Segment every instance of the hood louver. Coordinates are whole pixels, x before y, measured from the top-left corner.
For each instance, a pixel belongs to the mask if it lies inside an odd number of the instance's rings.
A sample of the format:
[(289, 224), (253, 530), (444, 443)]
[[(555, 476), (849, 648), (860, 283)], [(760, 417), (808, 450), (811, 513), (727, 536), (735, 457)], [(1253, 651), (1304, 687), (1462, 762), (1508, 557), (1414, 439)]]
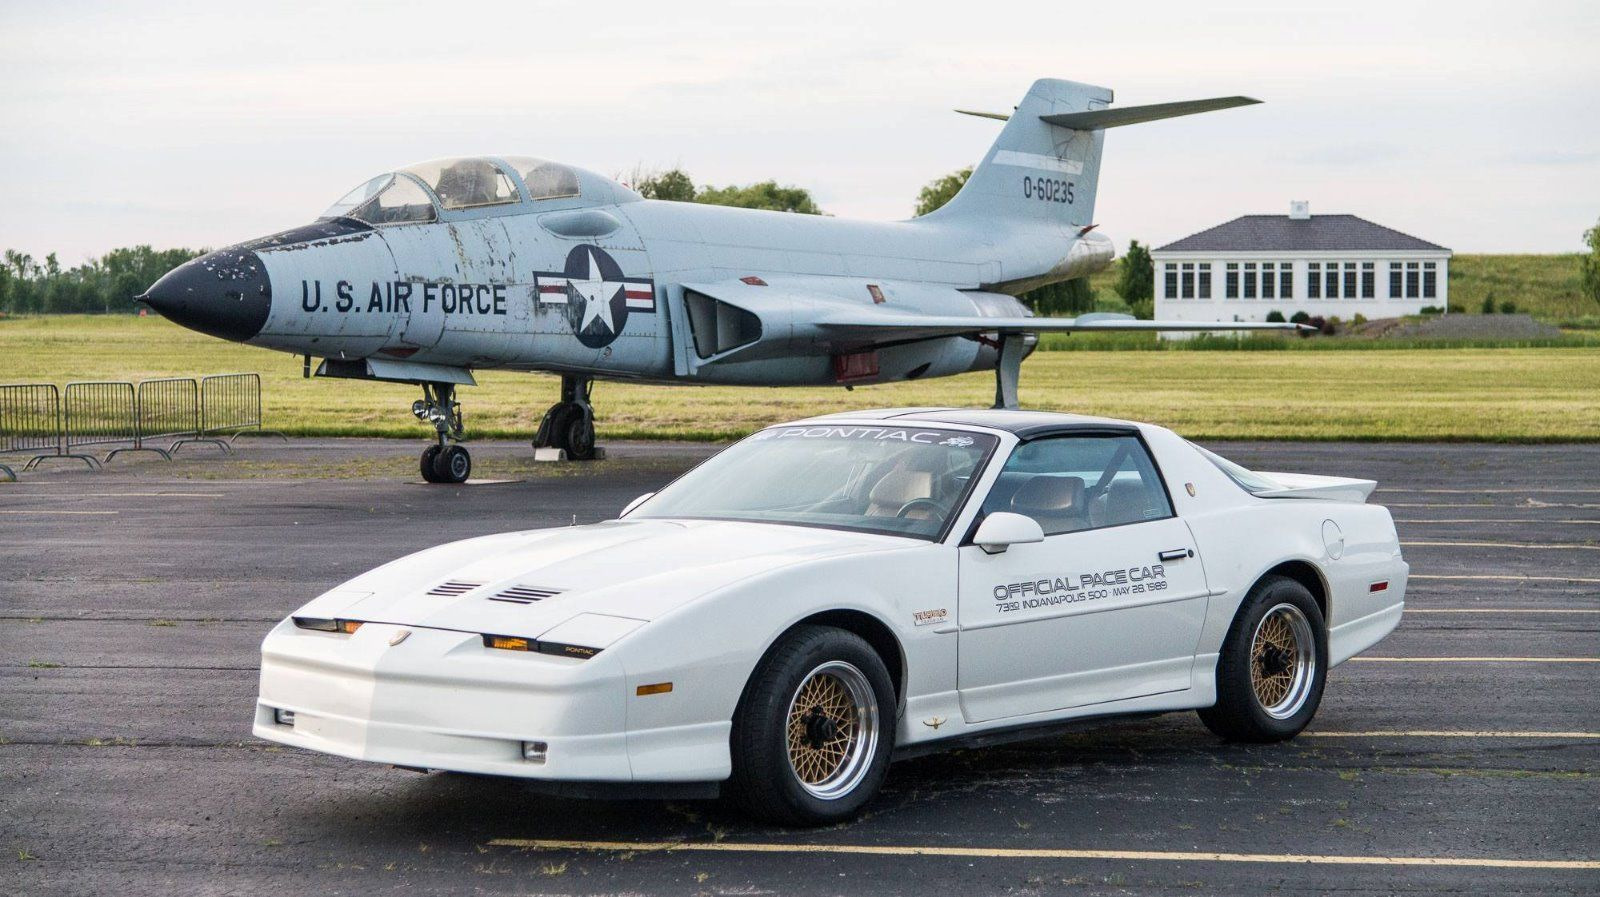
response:
[(560, 594), (560, 590), (518, 585), (505, 589), (492, 596), (490, 600), (522, 604), (530, 604)]
[(426, 594), (433, 596), (456, 597), (466, 593), (483, 585), (484, 583), (460, 581), (446, 581), (429, 590)]

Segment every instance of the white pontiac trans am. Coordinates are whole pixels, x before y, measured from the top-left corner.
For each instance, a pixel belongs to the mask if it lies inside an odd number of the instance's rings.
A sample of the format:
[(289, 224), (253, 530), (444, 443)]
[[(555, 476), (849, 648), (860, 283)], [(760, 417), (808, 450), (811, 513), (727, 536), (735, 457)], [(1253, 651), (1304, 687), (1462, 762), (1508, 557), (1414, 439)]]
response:
[(880, 787), (892, 758), (978, 741), (1037, 736), (1068, 721), (1193, 709), (1219, 737), (1266, 742), (1294, 737), (1316, 713), (1328, 670), (1387, 636), (1401, 618), (1407, 573), (1389, 511), (1366, 503), (1373, 481), (1247, 471), (1159, 426), (1054, 413), (904, 408), (821, 417), (756, 432), (605, 523), (490, 535), (432, 548), (383, 565), (315, 598), (265, 637), (254, 734), (275, 742), (397, 766), (522, 777), (562, 793), (730, 794), (751, 814), (792, 825), (840, 821), (859, 811)]

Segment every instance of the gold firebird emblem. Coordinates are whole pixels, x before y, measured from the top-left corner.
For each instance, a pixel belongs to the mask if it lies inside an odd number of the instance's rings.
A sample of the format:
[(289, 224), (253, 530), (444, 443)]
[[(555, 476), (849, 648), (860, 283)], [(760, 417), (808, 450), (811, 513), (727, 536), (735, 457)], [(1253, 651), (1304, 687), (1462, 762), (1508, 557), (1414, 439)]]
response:
[(942, 726), (946, 721), (946, 719), (941, 717), (934, 717), (923, 721), (924, 725), (936, 730)]
[(406, 640), (412, 634), (410, 629), (402, 629), (397, 632), (389, 639), (389, 646), (397, 646)]

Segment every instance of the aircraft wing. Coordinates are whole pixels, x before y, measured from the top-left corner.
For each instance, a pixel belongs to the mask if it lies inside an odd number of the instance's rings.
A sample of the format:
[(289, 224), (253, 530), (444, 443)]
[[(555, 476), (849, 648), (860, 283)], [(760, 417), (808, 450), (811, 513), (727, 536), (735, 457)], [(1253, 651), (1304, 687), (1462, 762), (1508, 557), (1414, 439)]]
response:
[(870, 343), (989, 333), (1124, 331), (1178, 331), (1201, 332), (1228, 331), (1274, 331), (1314, 329), (1297, 324), (1256, 322), (1211, 322), (1143, 320), (1120, 314), (1094, 313), (1071, 318), (951, 316), (934, 316), (863, 309), (842, 309), (826, 313), (814, 323), (818, 329), (853, 342)]

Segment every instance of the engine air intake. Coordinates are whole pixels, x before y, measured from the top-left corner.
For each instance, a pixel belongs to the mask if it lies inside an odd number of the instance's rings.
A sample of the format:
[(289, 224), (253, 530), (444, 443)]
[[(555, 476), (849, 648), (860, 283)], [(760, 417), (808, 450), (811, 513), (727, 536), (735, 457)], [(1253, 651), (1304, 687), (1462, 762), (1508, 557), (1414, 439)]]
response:
[(483, 583), (460, 581), (446, 581), (430, 589), (426, 594), (434, 596), (455, 597), (466, 593), (483, 585)]
[(685, 301), (696, 354), (703, 360), (755, 342), (760, 339), (762, 333), (760, 319), (753, 313), (692, 290), (685, 290)]

